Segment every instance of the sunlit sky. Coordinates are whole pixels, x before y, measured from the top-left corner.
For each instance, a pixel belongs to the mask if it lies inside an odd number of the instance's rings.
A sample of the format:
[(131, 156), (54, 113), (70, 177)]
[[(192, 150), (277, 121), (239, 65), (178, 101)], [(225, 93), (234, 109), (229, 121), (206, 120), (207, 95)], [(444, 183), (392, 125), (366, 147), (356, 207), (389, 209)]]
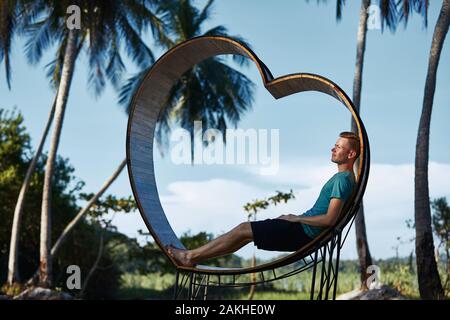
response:
[[(318, 93), (303, 93), (275, 101), (263, 87), (255, 65), (240, 69), (257, 85), (252, 110), (243, 117), (238, 128), (280, 129), (280, 166), (277, 175), (261, 176), (256, 165), (174, 165), (167, 156), (163, 158), (156, 154), (155, 166), (158, 188), (164, 209), (176, 233), (206, 231), (219, 235), (247, 218), (242, 206), (249, 201), (274, 195), (275, 190), (285, 191), (294, 190), (297, 199), (258, 214), (259, 219), (272, 218), (284, 213), (300, 214), (312, 206), (322, 186), (337, 169), (330, 161), (330, 151), (339, 133), (350, 129), (350, 114), (331, 98)], [(363, 80), (361, 116), (366, 126), (371, 145), (372, 165), (364, 202), (369, 246), (375, 259), (396, 255), (393, 247), (398, 244), (397, 236), (407, 241), (414, 233), (406, 228), (405, 221), (414, 217), (414, 159), (417, 130), (420, 115), (431, 40), (440, 7), (439, 0), (430, 3), (428, 29), (424, 28), (423, 21), (417, 15), (411, 18), (406, 29), (401, 25), (395, 33), (377, 30), (368, 30)], [(204, 31), (219, 24), (227, 27), (231, 35), (240, 35), (248, 41), (257, 55), (270, 69), (275, 77), (296, 72), (316, 73), (333, 80), (351, 96), (356, 52), (356, 39), (360, 1), (347, 1), (341, 22), (335, 22), (335, 1), (319, 5), (302, 1), (256, 1), (218, 0), (213, 7), (211, 18), (204, 26)], [(64, 122), (59, 154), (68, 158), (76, 170), (75, 174), (86, 183), (85, 191), (96, 192), (125, 156), (125, 144), (127, 116), (117, 102), (117, 93), (110, 85), (97, 100), (87, 90), (87, 61), (83, 55), (77, 63)], [(45, 55), (40, 64), (31, 67), (26, 61), (22, 41), (16, 41), (13, 48), (12, 61), (13, 79), (11, 91), (6, 88), (4, 65), (0, 65), (0, 107), (8, 109), (15, 107), (23, 113), (26, 125), (36, 146), (44, 126), (54, 95), (45, 76), (45, 65), (52, 60), (53, 50)], [(450, 49), (448, 38), (440, 60), (431, 126), (430, 157), (430, 198), (450, 196), (450, 156), (448, 120), (450, 116)], [(138, 237), (137, 229), (146, 229), (139, 212), (116, 216), (115, 223), (119, 230), (133, 237)], [(121, 196), (131, 195), (128, 173), (124, 171), (108, 192)], [(342, 252), (343, 258), (356, 258), (353, 228)], [(399, 255), (409, 255), (414, 245), (406, 243), (399, 246)], [(249, 245), (238, 252), (246, 258), (253, 254), (254, 246)], [(269, 258), (278, 253), (258, 251), (258, 257)], [(127, 62), (128, 76), (136, 72), (136, 67)], [(155, 50), (158, 57), (163, 53)]]

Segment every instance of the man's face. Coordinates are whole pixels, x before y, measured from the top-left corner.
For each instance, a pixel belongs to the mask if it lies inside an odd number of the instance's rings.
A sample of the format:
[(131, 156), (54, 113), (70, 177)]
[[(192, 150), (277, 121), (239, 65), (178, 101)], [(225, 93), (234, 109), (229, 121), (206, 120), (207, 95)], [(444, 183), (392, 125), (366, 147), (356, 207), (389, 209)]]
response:
[(342, 164), (347, 163), (351, 160), (351, 156), (354, 152), (352, 151), (349, 143), (347, 139), (343, 138), (339, 138), (336, 142), (334, 147), (332, 149), (332, 154), (331, 161), (337, 164)]

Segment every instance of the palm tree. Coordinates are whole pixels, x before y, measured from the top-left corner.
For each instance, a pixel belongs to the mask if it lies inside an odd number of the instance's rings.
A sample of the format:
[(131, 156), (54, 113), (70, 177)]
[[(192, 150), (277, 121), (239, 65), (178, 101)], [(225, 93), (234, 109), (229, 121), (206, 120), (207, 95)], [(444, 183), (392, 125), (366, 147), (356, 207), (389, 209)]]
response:
[(42, 135), (35, 153), (28, 166), (27, 171), (18, 196), (18, 200), (17, 200), (13, 218), (13, 223), (11, 231), (10, 249), (9, 253), (8, 268), (8, 274), (7, 281), (8, 285), (13, 285), (14, 282), (20, 281), (18, 269), (19, 236), (21, 222), (25, 201), (25, 196), (31, 183), (32, 177), (40, 156), (49, 131), (52, 123), (56, 104), (56, 98), (51, 109)]
[[(126, 54), (140, 66), (155, 61), (152, 52), (145, 44), (141, 38), (141, 32), (150, 26), (154, 36), (159, 40), (164, 38), (164, 29), (161, 20), (152, 12), (151, 8), (156, 2), (139, 0), (123, 2), (112, 1), (78, 1), (77, 4), (81, 9), (83, 16), (80, 30), (66, 28), (66, 10), (72, 1), (50, 1), (40, 0), (29, 3), (27, 9), (30, 18), (24, 28), (28, 39), (26, 46), (27, 57), (32, 64), (40, 61), (44, 51), (56, 42), (58, 47), (55, 59), (48, 65), (51, 82), (57, 89), (54, 119), (55, 123), (52, 135), (49, 154), (46, 165), (43, 194), (41, 221), (40, 267), (40, 281), (42, 286), (50, 286), (52, 282), (51, 275), (52, 260), (50, 252), (51, 244), (51, 186), (54, 161), (56, 157), (70, 86), (74, 71), (76, 59), (82, 48), (86, 47), (90, 65), (88, 83), (94, 94), (99, 95), (105, 87), (105, 76), (113, 85), (117, 86), (124, 70), (121, 54), (122, 44), (126, 45)], [(17, 245), (11, 255), (17, 259)], [(24, 195), (19, 201), (24, 201)], [(12, 230), (17, 234), (19, 230)], [(9, 263), (14, 266), (18, 263)], [(13, 275), (18, 273), (12, 270)]]
[[(406, 26), (410, 12), (416, 11), (423, 15), (426, 24), (427, 12), (423, 7), (419, 5), (417, 0), (410, 1), (408, 0), (377, 0), (379, 17), (373, 18), (379, 18), (382, 32), (386, 26), (391, 32), (395, 32), (396, 28), (400, 21), (404, 20)], [(361, 101), (362, 81), (367, 34), (368, 27), (369, 11), (371, 4), (371, 0), (362, 0), (361, 3), (360, 15), (357, 36), (357, 44), (355, 70), (353, 84), (353, 102), (358, 113), (360, 112)], [(372, 265), (372, 260), (368, 244), (366, 228), (365, 223), (363, 202), (361, 202), (358, 212), (355, 218), (355, 224), (356, 242), (360, 268), (360, 272), (361, 288), (367, 289), (366, 280), (370, 274), (367, 274), (368, 266)], [(342, 17), (342, 9), (345, 4), (345, 0), (336, 0), (336, 17), (339, 22)], [(357, 134), (357, 127), (353, 117), (351, 120), (351, 130)], [(354, 170), (358, 171), (359, 167), (359, 162)]]
[[(361, 3), (357, 36), (357, 43), (356, 58), (353, 85), (353, 102), (358, 113), (360, 112), (362, 84), (362, 78), (364, 63), (364, 58), (366, 46), (367, 30), (367, 24), (369, 16), (369, 8), (371, 4), (371, 0), (362, 0)], [(367, 274), (368, 267), (372, 264), (372, 259), (369, 248), (365, 223), (363, 200), (355, 217), (355, 225), (356, 243), (360, 269), (361, 289), (367, 289), (366, 281), (370, 274)], [(392, 31), (394, 31), (397, 23), (397, 10), (395, 0), (379, 0), (381, 24), (382, 28), (386, 25)], [(342, 9), (345, 4), (345, 0), (336, 0), (336, 18), (339, 22), (342, 18)], [(351, 121), (351, 130), (356, 133), (358, 131), (356, 123), (352, 116)], [(359, 163), (357, 163), (355, 170), (359, 171)]]
[[(434, 247), (431, 223), (431, 215), (429, 195), (428, 172), (429, 148), (429, 140), (431, 116), (436, 83), (437, 70), (443, 45), (449, 28), (450, 18), (450, 0), (443, 0), (442, 6), (440, 12), (434, 31), (429, 57), (428, 67), (425, 85), (422, 111), (418, 131), (416, 143), (415, 166), (415, 202), (416, 258), (419, 288), (421, 298), (426, 299), (444, 299), (444, 293), (434, 257)], [(420, 1), (423, 6), (427, 6), (429, 1)]]
[[(366, 45), (368, 11), (370, 4), (370, 0), (362, 0), (361, 4), (360, 15), (357, 37), (357, 50), (355, 66), (355, 70), (353, 84), (353, 102), (358, 113), (360, 112), (360, 107), (362, 84), (362, 75), (364, 63), (364, 56)], [(361, 287), (367, 290), (366, 280), (368, 277), (367, 271), (369, 266), (373, 265), (368, 243), (365, 222), (363, 200), (362, 200), (355, 218), (355, 228), (357, 252), (359, 260)], [(358, 131), (356, 123), (352, 117), (351, 122), (351, 130), (356, 133)], [(357, 162), (355, 170), (358, 171), (359, 167), (359, 162)], [(338, 10), (338, 21), (341, 17), (339, 14), (341, 10)], [(338, 0), (338, 8), (341, 1)]]
[[(27, 5), (27, 1), (9, 0), (0, 2), (0, 61), (4, 60), (7, 85), (10, 90), (11, 86), (11, 77), (10, 54), (13, 40), (15, 35), (23, 31), (22, 27), (28, 18)], [(20, 226), (24, 201), (23, 200), (29, 186), (37, 161), (42, 149), (48, 132), (52, 123), (55, 106), (55, 101), (50, 112), (48, 120), (36, 152), (37, 156), (33, 157), (28, 168), (23, 184), (20, 190), (14, 216), (11, 237), (8, 267), (8, 273), (7, 282), (11, 285), (17, 279), (19, 279), (17, 264), (18, 245), (19, 239), (18, 234)]]
[[(242, 114), (249, 109), (253, 100), (253, 92), (254, 86), (249, 78), (226, 64), (223, 58), (214, 57), (200, 63), (183, 74), (179, 81), (174, 85), (167, 99), (166, 106), (160, 117), (156, 132), (156, 140), (163, 154), (166, 147), (171, 126), (177, 124), (191, 133), (191, 139), (194, 139), (194, 121), (202, 121), (202, 129), (212, 128), (218, 128), (223, 134), (229, 124), (236, 126), (240, 119)], [(181, 0), (179, 1), (166, 1), (160, 6), (160, 10), (167, 12), (167, 23), (170, 36), (160, 43), (163, 49), (168, 49), (179, 43), (197, 36), (230, 36), (226, 28), (219, 25), (202, 33), (202, 24), (209, 18), (213, 0), (209, 0), (201, 11), (194, 7), (190, 0)], [(151, 65), (129, 79), (120, 92), (120, 102), (126, 106), (128, 113), (132, 96), (144, 74), (148, 71)], [(233, 56), (234, 61), (242, 65), (246, 64), (247, 60), (240, 56)], [(233, 36), (237, 40), (246, 43), (241, 37)], [(222, 135), (225, 143), (225, 134)]]
[[(50, 258), (51, 260), (57, 252), (61, 244), (70, 232), (85, 213), (89, 210), (90, 206), (94, 203), (116, 178), (124, 168), (124, 162), (122, 162), (112, 176), (110, 177), (102, 188), (88, 203), (77, 215), (67, 227), (64, 231), (60, 236), (51, 251)], [(139, 75), (143, 74), (146, 70), (145, 68), (138, 76), (134, 77), (127, 82), (127, 84), (122, 91), (122, 99), (126, 99), (123, 97), (131, 96), (133, 88), (137, 86), (137, 82), (139, 81)], [(171, 43), (171, 40), (165, 36), (162, 28), (153, 33), (159, 44), (164, 43)], [(206, 20), (207, 16), (206, 15), (208, 8), (210, 8), (211, 4), (208, 4), (204, 9), (201, 15), (204, 19), (198, 19), (197, 22)], [(172, 8), (166, 5), (159, 8), (158, 13), (164, 15), (164, 12), (170, 8)], [(51, 69), (54, 75), (58, 67), (54, 67)], [(224, 28), (220, 27), (217, 31), (226, 31)], [(148, 65), (152, 64), (154, 60), (149, 60)], [(174, 13), (172, 10), (171, 12), (172, 16)], [(162, 120), (163, 122), (165, 118), (163, 116)], [(239, 83), (235, 85), (239, 87)], [(220, 35), (227, 35), (224, 33)], [(234, 92), (235, 95), (239, 93)], [(242, 82), (241, 85), (245, 86)], [(57, 79), (59, 77), (53, 77)], [(249, 91), (251, 90), (247, 89)]]
[[(424, 95), (423, 107), (419, 127), (416, 145), (415, 178), (415, 211), (416, 245), (416, 257), (418, 272), (419, 291), (423, 299), (442, 299), (444, 294), (434, 256), (434, 248), (431, 224), (431, 214), (429, 198), (428, 177), (429, 132), (437, 69), (442, 48), (449, 27), (450, 11), (450, 0), (444, 0), (433, 36)], [(406, 26), (410, 14), (414, 11), (422, 15), (427, 27), (428, 0), (415, 0), (411, 1), (405, 0), (393, 1), (385, 0), (379, 2), (383, 26), (385, 21), (393, 32), (398, 23), (403, 20)], [(358, 61), (363, 58), (365, 46), (365, 35), (367, 28), (362, 32), (361, 24), (367, 24), (367, 11), (370, 1), (362, 0), (360, 24), (358, 35), (357, 66), (355, 74), (353, 101), (359, 111), (362, 68), (362, 60), (360, 70), (358, 72)], [(363, 215), (358, 214), (356, 221), (356, 228), (358, 248), (358, 252), (360, 259), (360, 266), (363, 267), (363, 262), (366, 257), (361, 256), (360, 249), (362, 245), (362, 239), (366, 239)], [(338, 9), (342, 5), (344, 1), (338, 1)], [(364, 228), (358, 232), (358, 224)], [(352, 130), (357, 129), (352, 122)]]

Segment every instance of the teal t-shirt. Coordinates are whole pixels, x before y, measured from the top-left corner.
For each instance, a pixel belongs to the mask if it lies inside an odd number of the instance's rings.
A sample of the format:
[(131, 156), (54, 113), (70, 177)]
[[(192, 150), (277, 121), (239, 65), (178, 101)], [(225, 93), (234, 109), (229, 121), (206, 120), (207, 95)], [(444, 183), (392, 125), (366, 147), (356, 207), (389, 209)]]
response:
[[(339, 172), (332, 176), (324, 185), (316, 202), (312, 208), (304, 213), (303, 216), (314, 216), (323, 214), (327, 213), (330, 202), (332, 198), (337, 198), (346, 201), (349, 197), (352, 192), (353, 188), (355, 184), (355, 180), (353, 172), (347, 171)], [(302, 223), (302, 226), (305, 232), (309, 237), (314, 238), (319, 234), (325, 229), (322, 227), (317, 227), (309, 225)]]

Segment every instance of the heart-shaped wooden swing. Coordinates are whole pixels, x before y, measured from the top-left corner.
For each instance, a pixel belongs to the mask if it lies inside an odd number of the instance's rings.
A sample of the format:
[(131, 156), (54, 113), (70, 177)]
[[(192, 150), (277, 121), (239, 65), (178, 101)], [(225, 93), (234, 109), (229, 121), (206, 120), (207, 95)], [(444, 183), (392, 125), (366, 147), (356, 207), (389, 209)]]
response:
[[(298, 73), (274, 78), (269, 70), (248, 47), (230, 38), (213, 36), (205, 36), (191, 39), (174, 47), (162, 56), (152, 67), (145, 76), (134, 95), (128, 124), (126, 150), (129, 176), (133, 193), (141, 215), (148, 229), (156, 242), (178, 270), (182, 270), (199, 274), (234, 275), (272, 270), (299, 260), (316, 252), (326, 244), (339, 233), (339, 247), (341, 243), (340, 236), (343, 229), (352, 219), (357, 212), (365, 190), (369, 172), (369, 146), (367, 134), (363, 124), (352, 102), (343, 90), (333, 82), (319, 75), (303, 73)], [(225, 54), (232, 54), (245, 56), (253, 61), (259, 70), (265, 88), (277, 99), (303, 91), (317, 91), (330, 95), (342, 103), (350, 112), (357, 125), (361, 148), (355, 190), (347, 202), (336, 225), (323, 231), (317, 238), (297, 251), (277, 260), (250, 268), (223, 268), (198, 265), (192, 268), (179, 266), (167, 253), (166, 245), (184, 248), (174, 232), (162, 208), (155, 179), (153, 156), (153, 143), (156, 124), (168, 93), (184, 72), (198, 63), (210, 57)]]

